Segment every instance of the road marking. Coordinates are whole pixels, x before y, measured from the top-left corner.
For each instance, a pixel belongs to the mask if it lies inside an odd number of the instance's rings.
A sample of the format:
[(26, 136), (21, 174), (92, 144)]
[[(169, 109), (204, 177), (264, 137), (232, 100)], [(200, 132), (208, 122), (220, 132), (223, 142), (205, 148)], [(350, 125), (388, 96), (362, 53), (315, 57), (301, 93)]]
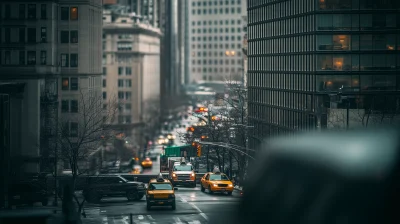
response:
[(200, 224), (202, 223), (198, 220), (194, 220), (190, 222), (187, 223), (190, 224)]
[(208, 219), (207, 215), (200, 210), (194, 203), (188, 203), (199, 212), (200, 212), (200, 215), (205, 219), (208, 221)]
[(176, 224), (183, 224), (183, 223), (178, 217), (174, 217), (174, 219), (176, 222)]
[(103, 219), (103, 224), (108, 224), (108, 220), (107, 217), (103, 217), (102, 221)]
[(151, 215), (147, 215), (147, 216), (150, 220), (154, 220), (154, 219)]
[(187, 199), (186, 201), (182, 196), (180, 196), (181, 200), (181, 202), (187, 203)]
[(138, 218), (140, 220), (144, 219), (143, 215), (139, 215)]

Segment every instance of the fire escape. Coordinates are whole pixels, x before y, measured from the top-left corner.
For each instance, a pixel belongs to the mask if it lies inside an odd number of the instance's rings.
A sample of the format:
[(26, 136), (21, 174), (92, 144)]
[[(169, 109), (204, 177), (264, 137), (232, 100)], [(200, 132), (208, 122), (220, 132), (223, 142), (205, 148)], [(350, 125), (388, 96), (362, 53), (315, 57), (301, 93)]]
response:
[(55, 159), (57, 147), (56, 136), (57, 131), (58, 127), (58, 99), (57, 78), (53, 77), (49, 78), (46, 78), (42, 87), (40, 100), (41, 104), (40, 108), (41, 112), (40, 119), (41, 117), (40, 150), (41, 159), (40, 166), (40, 172), (53, 172), (55, 165)]

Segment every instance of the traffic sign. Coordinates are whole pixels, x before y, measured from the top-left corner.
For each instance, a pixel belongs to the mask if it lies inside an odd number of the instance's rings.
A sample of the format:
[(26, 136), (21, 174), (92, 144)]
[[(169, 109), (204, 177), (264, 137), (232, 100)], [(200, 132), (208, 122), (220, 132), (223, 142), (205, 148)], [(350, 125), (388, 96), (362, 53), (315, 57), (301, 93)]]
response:
[(168, 157), (181, 157), (185, 156), (192, 157), (196, 157), (197, 154), (195, 149), (190, 145), (184, 145), (182, 146), (178, 146), (166, 147), (165, 150), (165, 156)]

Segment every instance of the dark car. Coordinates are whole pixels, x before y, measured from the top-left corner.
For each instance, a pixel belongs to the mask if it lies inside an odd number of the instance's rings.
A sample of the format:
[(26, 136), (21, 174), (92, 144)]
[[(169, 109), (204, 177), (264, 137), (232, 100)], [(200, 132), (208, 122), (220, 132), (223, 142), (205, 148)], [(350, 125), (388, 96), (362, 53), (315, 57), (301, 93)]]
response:
[(86, 181), (86, 186), (84, 187), (83, 194), (85, 198), (88, 202), (99, 203), (103, 197), (126, 197), (129, 201), (138, 200), (142, 199), (145, 194), (145, 187), (144, 183), (140, 182), (133, 181), (129, 181), (122, 177), (118, 175), (104, 175), (102, 176), (96, 176), (88, 177)]
[(32, 205), (37, 202), (41, 202), (43, 206), (47, 206), (48, 202), (46, 186), (37, 181), (20, 181), (22, 182), (17, 182), (12, 184), (11, 192), (11, 204), (14, 205), (21, 205), (25, 204)]

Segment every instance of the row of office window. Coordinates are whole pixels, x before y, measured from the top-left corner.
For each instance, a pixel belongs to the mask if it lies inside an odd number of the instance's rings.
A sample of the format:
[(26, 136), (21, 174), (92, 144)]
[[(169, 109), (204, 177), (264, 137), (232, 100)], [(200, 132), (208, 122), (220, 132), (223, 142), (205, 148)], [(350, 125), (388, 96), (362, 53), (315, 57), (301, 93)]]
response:
[[(207, 56), (209, 57), (214, 55), (216, 58), (219, 54), (219, 57), (223, 57), (224, 55), (230, 57), (237, 55), (239, 58), (242, 55), (240, 51), (237, 52), (233, 50), (228, 50), (224, 52), (213, 52), (209, 51), (208, 54), (206, 51), (200, 52), (194, 53), (196, 52), (192, 52), (192, 57), (195, 57), (197, 55), (197, 58), (198, 57), (202, 57), (200, 56), (207, 57)], [(234, 54), (230, 53), (232, 52), (236, 52)], [(227, 55), (227, 52), (229, 52), (229, 55)], [(237, 47), (240, 48), (242, 47)]]
[(194, 34), (195, 33), (201, 34), (202, 33), (223, 33), (223, 32), (227, 33), (231, 32), (232, 33), (238, 32), (238, 33), (242, 32), (242, 30), (239, 26), (239, 28), (232, 27), (230, 28), (226, 27), (225, 29), (221, 28), (214, 28), (215, 29), (209, 28), (210, 29), (205, 28), (201, 29), (199, 27), (196, 31), (196, 29), (192, 29), (192, 33)]
[[(125, 104), (119, 103), (118, 106), (118, 112), (121, 113), (131, 113), (131, 111), (132, 107), (130, 103), (123, 103)], [(106, 106), (106, 103), (103, 107), (105, 110), (107, 105)]]
[(372, 75), (363, 74), (359, 75), (360, 74), (344, 75), (336, 74), (328, 75), (320, 74), (316, 75), (316, 83), (317, 91), (337, 91), (343, 87), (361, 90), (367, 90), (371, 88), (383, 88), (387, 90), (400, 90), (400, 78), (392, 73), (393, 74), (383, 73), (376, 74)]
[(132, 68), (130, 67), (118, 67), (118, 75), (121, 76), (125, 75), (127, 76), (132, 75)]
[(315, 80), (311, 74), (287, 73), (272, 73), (252, 72), (248, 72), (248, 85), (252, 87), (262, 87), (269, 88), (284, 89), (291, 90), (306, 91), (310, 92), (311, 91), (315, 91)]
[[(38, 19), (37, 16), (40, 13), (40, 19), (47, 19), (47, 5), (45, 4), (40, 4), (40, 11), (38, 14), (38, 11), (37, 4), (19, 4), (18, 7), (18, 11), (12, 9), (13, 4), (4, 4), (3, 8), (1, 3), (0, 6), (0, 18), (9, 19), (15, 18), (22, 19)], [(60, 10), (60, 20), (78, 20), (78, 7), (61, 7)]]
[(297, 93), (266, 89), (250, 88), (249, 91), (249, 102), (263, 104), (273, 106), (283, 107), (296, 110), (306, 110), (311, 111), (313, 110), (312, 105), (314, 105), (312, 95), (303, 93)]
[(200, 67), (196, 68), (192, 68), (192, 72), (205, 73), (212, 73), (223, 72), (230, 73), (228, 72), (235, 73), (241, 73), (242, 71), (242, 69), (241, 68), (235, 69), (237, 68), (230, 68), (226, 67), (225, 69), (223, 68), (209, 68)]
[(400, 70), (400, 56), (394, 53), (390, 54), (379, 53), (371, 54), (357, 54), (354, 53), (350, 54), (316, 54), (316, 63), (313, 55), (280, 55), (257, 57), (249, 57), (249, 71), (276, 71), (280, 72), (285, 71), (363, 71), (372, 71), (395, 70)]
[(273, 20), (268, 21), (266, 20), (262, 21), (262, 23), (252, 24), (248, 26), (249, 32), (249, 38), (253, 39), (301, 33), (314, 31), (315, 29), (319, 31), (337, 31), (341, 30), (346, 31), (374, 31), (396, 29), (400, 28), (400, 16), (398, 16), (394, 13), (379, 13), (374, 14), (370, 13), (364, 14), (317, 14), (314, 21), (314, 15), (299, 16), (292, 18), (285, 18), (277, 21)]
[(211, 6), (224, 5), (229, 5), (229, 6), (237, 4), (237, 5), (241, 5), (241, 2), (245, 0), (242, 0), (208, 0), (199, 0), (197, 1), (192, 1), (192, 7), (199, 6), (197, 7), (204, 6)]
[(61, 67), (78, 67), (78, 54), (74, 53), (72, 54), (61, 54)]
[(282, 134), (282, 129), (284, 129), (283, 131), (289, 131), (290, 129), (303, 130), (310, 130), (314, 128), (316, 123), (315, 116), (311, 115), (307, 112), (296, 111), (284, 109), (285, 108), (272, 107), (265, 105), (259, 104), (255, 104), (249, 103), (249, 120), (256, 120), (253, 122), (259, 123), (270, 124), (263, 130), (253, 130), (257, 132), (253, 134), (260, 136), (267, 137), (264, 135), (268, 134), (275, 129)]
[(199, 26), (204, 25), (202, 26), (211, 25), (225, 25), (235, 25), (237, 23), (239, 26), (242, 22), (242, 20), (238, 20), (230, 19), (232, 20), (225, 19), (227, 20), (213, 20), (215, 21), (209, 20), (205, 20), (197, 21), (197, 24), (196, 21), (192, 21), (192, 26)]
[(36, 65), (38, 64), (37, 59), (37, 54), (39, 54), (40, 61), (39, 64), (42, 65), (46, 65), (47, 63), (47, 51), (42, 50), (44, 51), (4, 51), (4, 57), (2, 51), (0, 51), (0, 65)]
[(130, 79), (118, 79), (118, 83), (117, 83), (119, 88), (123, 88), (123, 87), (127, 88), (132, 87), (132, 80)]
[(248, 43), (248, 54), (249, 56), (253, 55), (270, 54), (286, 53), (299, 52), (309, 52), (315, 50), (315, 35), (300, 35), (302, 36), (297, 36), (277, 38), (260, 40), (255, 40)]
[(78, 104), (78, 100), (61, 100), (61, 112), (64, 113), (78, 113), (79, 108)]
[[(8, 27), (4, 28), (0, 27), (0, 43), (4, 42), (5, 43), (13, 43), (17, 42), (22, 43), (30, 43), (34, 44), (37, 43), (37, 29), (35, 28), (31, 28), (19, 27), (21, 28), (13, 27)], [(47, 41), (47, 28), (45, 27), (41, 27), (40, 30), (40, 39), (39, 39), (41, 43), (46, 43)], [(2, 38), (2, 34), (4, 31), (4, 39)]]
[[(295, 15), (314, 11), (315, 7), (314, 0), (291, 0), (289, 1), (277, 1), (278, 3), (266, 6), (255, 8), (248, 10), (248, 24), (252, 25), (250, 24), (257, 22), (269, 20), (283, 17), (287, 17)], [(256, 2), (249, 0), (249, 4)], [(250, 9), (253, 6), (249, 6)]]
[(61, 86), (61, 90), (66, 91), (70, 90), (75, 91), (77, 91), (79, 89), (78, 78), (71, 77), (69, 78), (62, 78)]
[[(4, 13), (2, 10), (2, 6), (0, 3), (0, 20), (1, 18), (8, 19), (14, 18), (23, 19), (37, 19), (37, 5), (35, 4), (19, 4), (18, 9), (18, 11), (12, 10), (12, 5), (8, 4), (4, 4)], [(40, 19), (47, 19), (47, 5), (45, 4), (40, 4)], [(17, 14), (12, 14), (14, 13), (19, 13)], [(4, 17), (1, 16), (4, 15)]]
[(132, 95), (131, 91), (118, 91), (118, 99), (121, 100), (130, 100), (132, 99)]
[(219, 60), (215, 59), (213, 60), (209, 59), (209, 60), (204, 59), (202, 60), (192, 60), (192, 65), (211, 65), (215, 64), (213, 65), (221, 64), (219, 65), (227, 64), (225, 65), (233, 64), (231, 65), (238, 64), (242, 64), (243, 62), (243, 60), (241, 59), (236, 60), (234, 59), (228, 60), (230, 59), (222, 60), (223, 59)]
[[(224, 39), (224, 36), (218, 36), (220, 37), (216, 36), (209, 36), (208, 39), (210, 41), (214, 40), (215, 41), (225, 41), (223, 40), (227, 41), (231, 40), (232, 41), (240, 41), (242, 40), (242, 36), (230, 36), (230, 38), (227, 34)], [(200, 41), (204, 40), (202, 41), (207, 41), (207, 37), (204, 36), (203, 38), (199, 37), (195, 38), (197, 37), (192, 37), (192, 41)]]
[[(233, 49), (237, 48), (241, 49), (242, 47), (242, 45), (240, 44), (236, 44), (232, 43), (230, 44), (226, 43), (225, 45), (221, 44), (201, 44), (197, 44), (197, 49), (207, 49), (218, 50), (218, 48), (226, 50), (231, 48)], [(196, 45), (194, 44), (191, 45), (192, 49), (196, 49)]]
[(276, 21), (266, 22), (254, 24), (247, 26), (249, 39), (265, 38), (278, 36), (283, 35), (295, 34), (314, 31), (315, 29), (315, 21), (313, 15), (305, 15)]
[(230, 8), (216, 8), (202, 9), (204, 10), (199, 9), (195, 10), (196, 9), (192, 9), (192, 15), (204, 15), (211, 14), (209, 15), (228, 14), (233, 14), (237, 13), (238, 14), (242, 13), (242, 9), (241, 7), (237, 7), (237, 8), (232, 7)]
[(71, 30), (69, 31), (60, 31), (60, 42), (63, 43), (78, 43), (78, 31), (76, 30)]

